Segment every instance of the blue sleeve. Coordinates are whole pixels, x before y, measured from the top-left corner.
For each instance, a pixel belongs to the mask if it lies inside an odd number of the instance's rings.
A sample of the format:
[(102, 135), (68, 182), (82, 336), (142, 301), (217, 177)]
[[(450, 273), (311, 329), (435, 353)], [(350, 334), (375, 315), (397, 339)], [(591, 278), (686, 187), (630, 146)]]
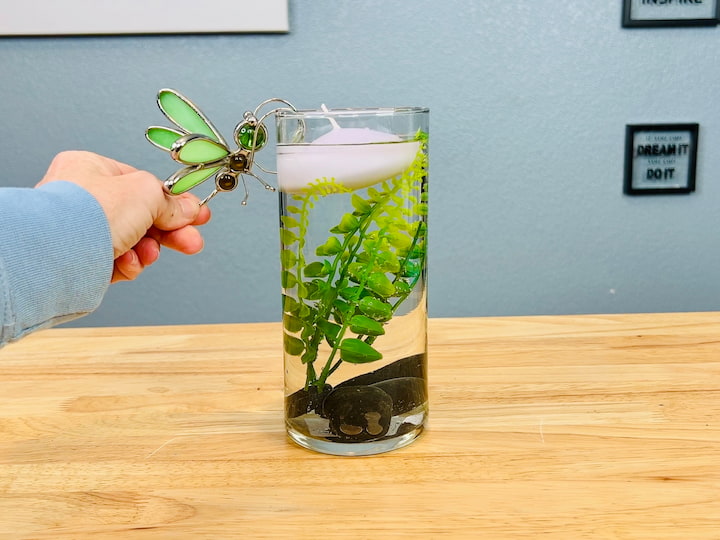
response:
[(82, 188), (69, 182), (59, 181), (48, 183), (39, 188), (0, 188), (0, 346), (20, 338), (28, 333), (82, 316), (97, 308), (110, 282), (113, 266), (113, 251), (109, 227), (105, 214), (96, 199)]

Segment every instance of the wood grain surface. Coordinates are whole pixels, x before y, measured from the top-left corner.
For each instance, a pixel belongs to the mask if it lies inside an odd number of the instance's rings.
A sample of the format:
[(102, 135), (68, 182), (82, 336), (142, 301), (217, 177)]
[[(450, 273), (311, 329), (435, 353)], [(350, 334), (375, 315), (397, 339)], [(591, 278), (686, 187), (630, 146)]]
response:
[(681, 539), (720, 538), (720, 313), (437, 319), (430, 320), (430, 420), (428, 430), (407, 449), (365, 458), (329, 457), (298, 448), (284, 434), (280, 324), (262, 324), (47, 330), (0, 350), (0, 538), (26, 539), (423, 538), (596, 538)]

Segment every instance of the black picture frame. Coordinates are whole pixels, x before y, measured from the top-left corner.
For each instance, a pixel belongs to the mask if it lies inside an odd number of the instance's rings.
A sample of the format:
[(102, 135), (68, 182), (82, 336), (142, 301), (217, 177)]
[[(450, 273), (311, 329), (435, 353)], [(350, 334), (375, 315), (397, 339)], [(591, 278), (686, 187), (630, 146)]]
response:
[[(711, 14), (703, 17), (683, 18), (679, 18), (670, 14), (666, 19), (659, 10), (671, 7), (676, 10), (683, 9), (693, 9), (693, 5), (687, 5), (683, 7), (671, 4), (662, 0), (623, 0), (623, 13), (622, 26), (630, 28), (645, 27), (683, 27), (714, 26), (718, 25), (720, 13), (718, 10), (718, 0), (701, 0), (701, 3), (707, 3), (710, 7)], [(653, 15), (640, 16), (633, 12), (633, 7), (639, 2), (645, 2), (657, 7)], [(653, 8), (649, 5), (645, 9), (649, 11)]]
[(696, 188), (696, 175), (699, 123), (685, 123), (669, 124), (636, 124), (626, 125), (625, 158), (624, 193), (630, 195), (687, 194), (694, 192)]

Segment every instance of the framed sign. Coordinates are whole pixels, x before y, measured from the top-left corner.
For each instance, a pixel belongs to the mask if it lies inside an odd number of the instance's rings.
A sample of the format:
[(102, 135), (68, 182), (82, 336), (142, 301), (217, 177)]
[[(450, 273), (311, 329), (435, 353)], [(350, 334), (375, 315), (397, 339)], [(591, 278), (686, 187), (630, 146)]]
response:
[(96, 35), (129, 34), (229, 33), (250, 32), (288, 32), (288, 0), (45, 0), (0, 0), (0, 36)]
[(692, 193), (695, 189), (695, 183), (699, 124), (650, 124), (626, 126), (625, 176), (624, 189), (625, 193), (631, 195)]
[(681, 26), (713, 26), (718, 24), (718, 0), (624, 0), (623, 11), (623, 27), (658, 27)]

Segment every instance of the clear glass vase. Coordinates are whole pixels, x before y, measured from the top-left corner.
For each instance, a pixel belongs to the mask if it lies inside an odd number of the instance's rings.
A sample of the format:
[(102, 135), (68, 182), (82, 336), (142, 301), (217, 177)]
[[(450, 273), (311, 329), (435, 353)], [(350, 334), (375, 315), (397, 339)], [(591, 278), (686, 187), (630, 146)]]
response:
[(389, 451), (409, 444), (422, 432), (428, 417), (427, 366), (427, 309), (426, 278), (427, 268), (428, 110), (423, 108), (351, 109), (326, 110), (279, 111), (276, 116), (278, 137), (277, 163), (280, 198), (281, 272), (285, 382), (285, 421), (290, 438), (305, 448), (336, 455), (368, 455)]

